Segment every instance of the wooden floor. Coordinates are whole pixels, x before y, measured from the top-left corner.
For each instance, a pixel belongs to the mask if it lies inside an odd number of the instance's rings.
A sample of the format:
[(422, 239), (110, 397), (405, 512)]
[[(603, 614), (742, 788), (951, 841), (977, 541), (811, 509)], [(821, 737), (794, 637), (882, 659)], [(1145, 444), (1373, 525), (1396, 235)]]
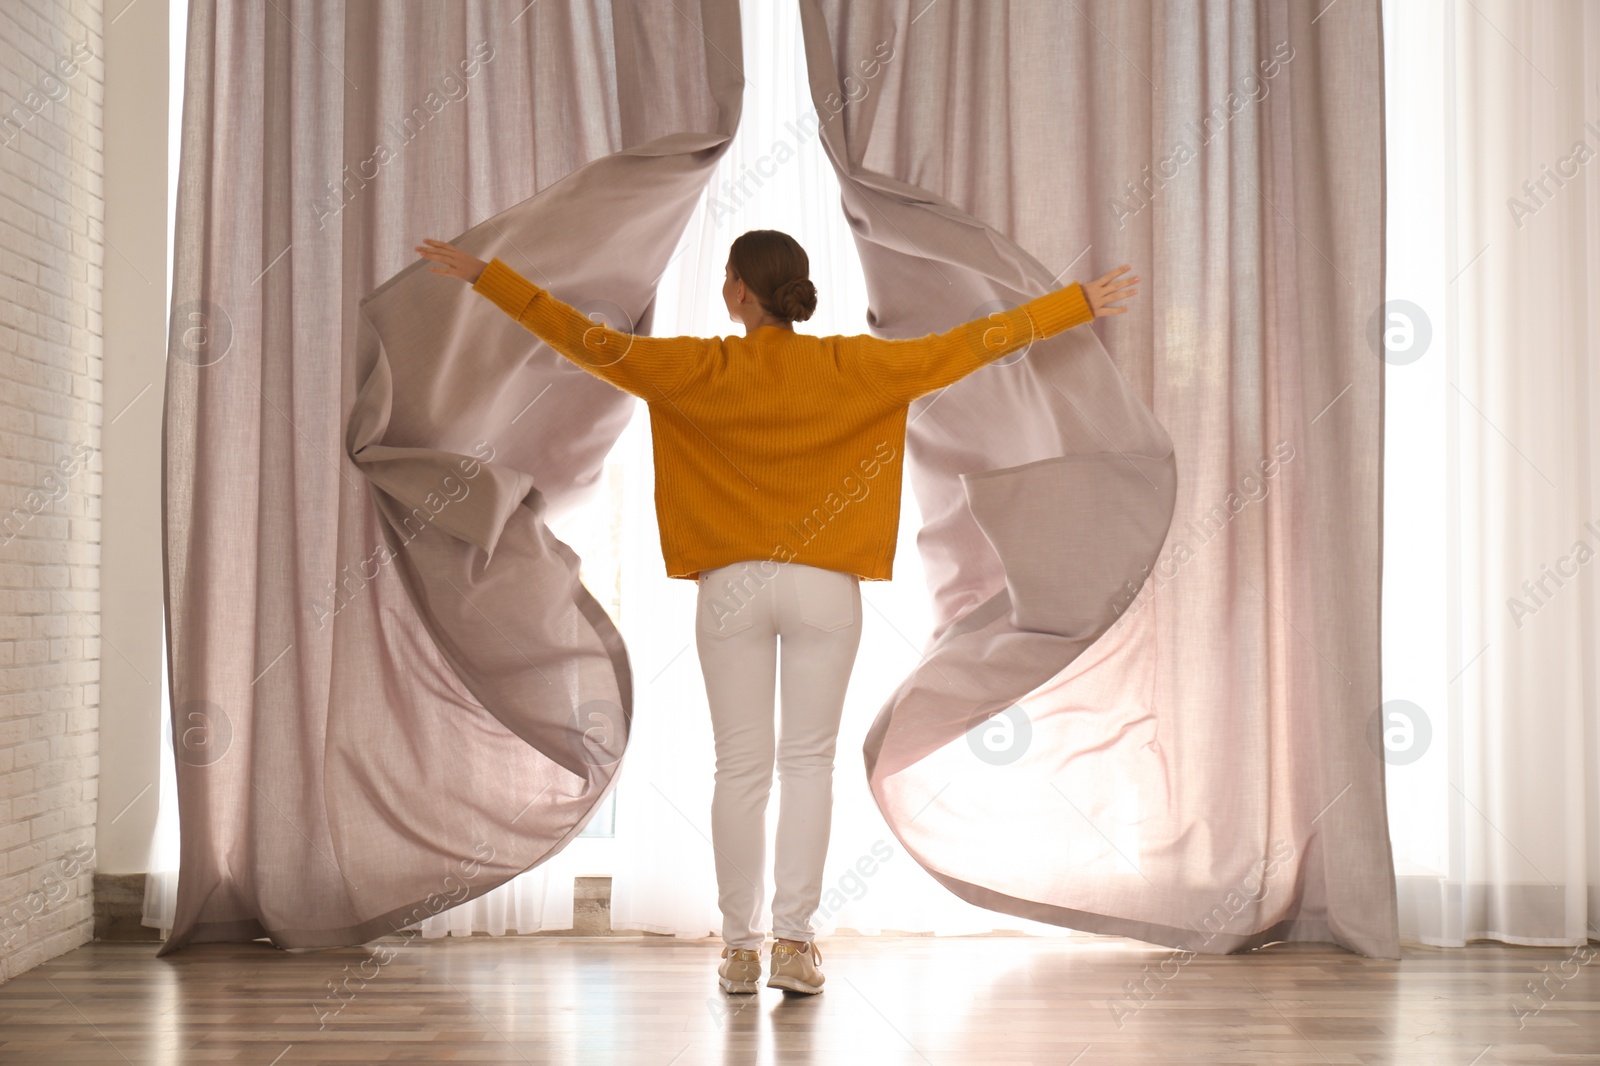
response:
[[(1277, 945), (1245, 956), (1181, 958), (1164, 949), (1109, 938), (834, 938), (819, 942), (829, 983), (823, 995), (806, 997), (763, 988), (756, 996), (727, 997), (714, 984), (719, 942), (657, 938), (478, 938), (425, 941), (388, 939), (359, 949), (287, 954), (263, 944), (199, 946), (158, 961), (153, 944), (90, 944), (0, 985), (0, 1064), (235, 1063), (268, 1066), (367, 1063), (842, 1064), (1262, 1064), (1600, 1064), (1600, 961), (1595, 948), (1530, 949), (1481, 944), (1464, 949), (1406, 948), (1401, 960), (1372, 960), (1323, 946)], [(1128, 982), (1144, 983), (1138, 998), (1127, 992)]]

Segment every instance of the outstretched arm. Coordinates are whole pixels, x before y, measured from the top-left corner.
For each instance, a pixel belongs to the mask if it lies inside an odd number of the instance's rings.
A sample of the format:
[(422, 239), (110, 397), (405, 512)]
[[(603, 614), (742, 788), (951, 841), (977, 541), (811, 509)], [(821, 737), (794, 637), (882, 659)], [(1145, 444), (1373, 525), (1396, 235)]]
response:
[(522, 276), (497, 258), (487, 264), (445, 242), (427, 240), (415, 250), (436, 263), (430, 271), (468, 281), (472, 287), (562, 355), (592, 374), (648, 402), (670, 396), (702, 359), (709, 341), (698, 337), (655, 338), (621, 332), (591, 318)]
[(888, 340), (867, 336), (856, 338), (862, 372), (872, 378), (872, 384), (889, 398), (908, 403), (920, 396), (946, 386), (989, 363), (1039, 340), (1106, 315), (1125, 313), (1128, 308), (1113, 304), (1137, 293), (1136, 289), (1122, 291), (1139, 281), (1138, 277), (1114, 280), (1130, 268), (1126, 265), (1084, 286), (1075, 282), (1010, 310), (995, 312), (942, 333), (915, 339)]

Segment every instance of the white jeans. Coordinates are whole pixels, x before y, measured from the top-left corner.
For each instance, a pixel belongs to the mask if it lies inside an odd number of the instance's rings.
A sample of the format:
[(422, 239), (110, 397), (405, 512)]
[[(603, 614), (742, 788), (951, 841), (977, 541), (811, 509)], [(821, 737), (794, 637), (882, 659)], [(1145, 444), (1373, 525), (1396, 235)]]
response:
[[(712, 832), (725, 944), (734, 948), (759, 949), (765, 938), (760, 922), (764, 898), (765, 818), (775, 759), (781, 788), (776, 840), (772, 935), (808, 943), (814, 936), (810, 918), (819, 905), (825, 856), (831, 827), (833, 761), (844, 696), (860, 640), (862, 612), (858, 576), (796, 563), (750, 560), (700, 573), (695, 636), (713, 724), (716, 764), (712, 811)], [(777, 673), (775, 646), (781, 649), (782, 725), (775, 743), (774, 701)]]

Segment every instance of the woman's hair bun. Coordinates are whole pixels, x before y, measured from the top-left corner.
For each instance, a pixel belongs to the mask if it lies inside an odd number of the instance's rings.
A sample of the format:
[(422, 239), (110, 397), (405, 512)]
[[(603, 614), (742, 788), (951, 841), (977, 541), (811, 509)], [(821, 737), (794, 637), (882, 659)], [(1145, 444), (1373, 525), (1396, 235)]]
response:
[(733, 279), (743, 281), (765, 312), (788, 322), (807, 320), (813, 313), (817, 304), (817, 289), (809, 279), (809, 261), (803, 248), (789, 235), (777, 230), (749, 230), (733, 241), (729, 253), (728, 268)]
[(774, 292), (771, 298), (771, 313), (788, 321), (806, 321), (814, 313), (817, 303), (817, 291), (814, 285), (808, 278), (798, 277), (781, 284)]

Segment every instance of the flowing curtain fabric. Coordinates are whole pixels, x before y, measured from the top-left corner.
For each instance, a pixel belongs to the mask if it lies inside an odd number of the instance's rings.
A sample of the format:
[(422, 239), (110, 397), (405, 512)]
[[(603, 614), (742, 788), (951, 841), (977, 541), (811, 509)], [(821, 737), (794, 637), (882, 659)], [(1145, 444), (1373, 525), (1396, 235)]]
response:
[(364, 942), (481, 895), (565, 847), (612, 787), (633, 709), (628, 655), (609, 617), (577, 579), (578, 556), (552, 536), (543, 519), (584, 500), (634, 401), (562, 360), (461, 284), (427, 274), (410, 250), (421, 234), (453, 236), (481, 256), (497, 255), (615, 326), (648, 331), (654, 287), (710, 170), (737, 125), (741, 82), (737, 2), (635, 4), (195, 4), (191, 13), (165, 441), (170, 674), (182, 839), (179, 890), (167, 952), (192, 942), (265, 936), (288, 948)]
[(1531, 4), (1501, 0), (1406, 0), (1386, 7), (1386, 35), (1396, 55), (1389, 67), (1391, 193), (1385, 551), (1385, 709), (1389, 792), (1403, 938), (1441, 946), (1487, 938), (1528, 945), (1572, 945), (1600, 935), (1600, 577), (1600, 483), (1597, 479), (1600, 327), (1600, 162), (1600, 7), (1583, 0)]
[(912, 405), (907, 474), (925, 520), (918, 537), (933, 596), (936, 630), (923, 662), (888, 700), (866, 742), (872, 790), (904, 848), (957, 895), (997, 911), (1206, 952), (1237, 950), (1275, 940), (1329, 940), (1373, 956), (1397, 955), (1395, 892), (1385, 817), (1383, 767), (1371, 742), (1379, 696), (1378, 619), (1381, 368), (1366, 332), (1383, 292), (1383, 148), (1380, 10), (1376, 0), (1319, 13), (1306, 5), (1260, 2), (1146, 8), (1116, 3), (903, 6), (800, 0), (815, 104), (839, 117), (822, 128), (864, 264), (876, 332), (920, 336), (1129, 261), (1144, 279), (1136, 313), (1050, 339)]

